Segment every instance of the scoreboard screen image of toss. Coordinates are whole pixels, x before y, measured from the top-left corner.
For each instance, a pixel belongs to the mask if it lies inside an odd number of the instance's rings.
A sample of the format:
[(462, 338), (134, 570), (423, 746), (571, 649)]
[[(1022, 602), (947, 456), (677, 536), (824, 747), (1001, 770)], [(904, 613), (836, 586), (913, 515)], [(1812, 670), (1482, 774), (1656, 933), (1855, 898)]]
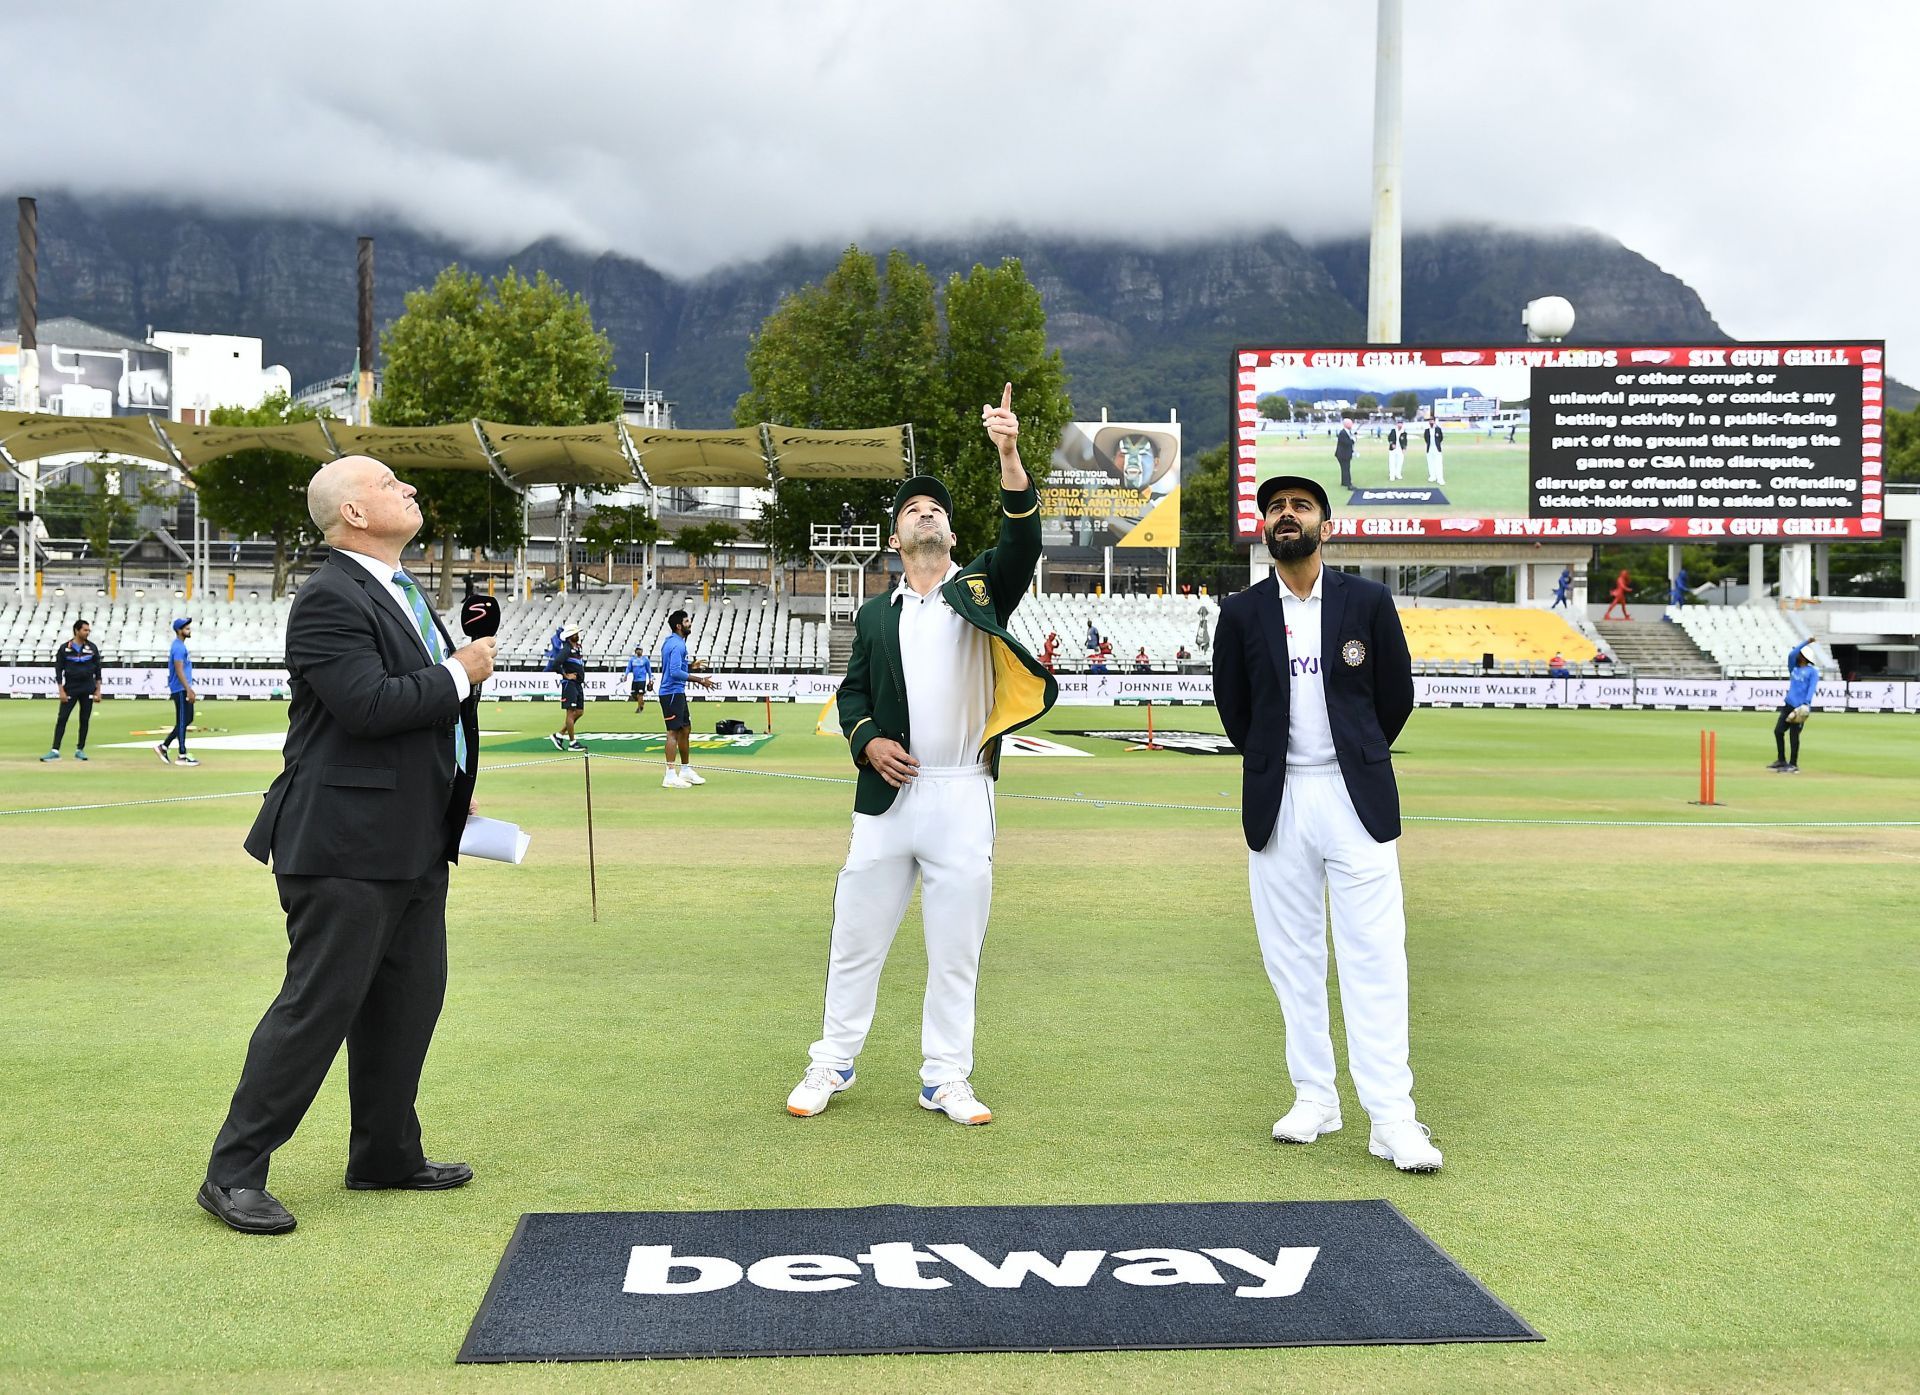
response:
[(1408, 347), (1333, 345), (1243, 346), (1235, 351), (1232, 373), (1235, 527), (1242, 540), (1259, 536), (1254, 500), (1259, 481), (1280, 473), (1310, 476), (1326, 486), (1335, 511), (1333, 536), (1416, 541), (1481, 538), (1799, 541), (1882, 535), (1884, 343), (1859, 341), (1701, 344), (1463, 345)]

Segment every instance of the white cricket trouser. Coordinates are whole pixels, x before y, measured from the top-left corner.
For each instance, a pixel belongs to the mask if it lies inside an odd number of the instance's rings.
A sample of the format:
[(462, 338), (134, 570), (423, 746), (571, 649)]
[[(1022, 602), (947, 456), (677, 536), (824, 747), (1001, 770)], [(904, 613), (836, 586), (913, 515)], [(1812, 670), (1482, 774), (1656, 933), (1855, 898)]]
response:
[(1404, 452), (1398, 448), (1390, 448), (1387, 453), (1390, 481), (1401, 481), (1404, 459)]
[(809, 1049), (812, 1062), (845, 1071), (852, 1067), (872, 1024), (882, 967), (918, 879), (922, 882), (922, 906), (928, 969), (922, 1023), (923, 1085), (936, 1086), (971, 1075), (977, 975), (991, 904), (994, 828), (993, 788), (987, 765), (943, 768), (922, 767), (883, 815), (854, 814), (849, 856), (837, 880), (822, 1038)]
[(1265, 966), (1283, 1011), (1287, 1064), (1298, 1098), (1332, 1107), (1338, 1104), (1329, 1020), (1326, 904), (1329, 900), (1351, 1075), (1360, 1101), (1374, 1125), (1412, 1119), (1405, 922), (1396, 843), (1376, 843), (1358, 818), (1337, 764), (1317, 767), (1289, 767), (1277, 825), (1265, 850), (1250, 853), (1250, 883), (1255, 924)]
[(1437, 483), (1444, 484), (1444, 467), (1443, 452), (1438, 450), (1428, 450), (1426, 454), (1427, 471), (1430, 483)]

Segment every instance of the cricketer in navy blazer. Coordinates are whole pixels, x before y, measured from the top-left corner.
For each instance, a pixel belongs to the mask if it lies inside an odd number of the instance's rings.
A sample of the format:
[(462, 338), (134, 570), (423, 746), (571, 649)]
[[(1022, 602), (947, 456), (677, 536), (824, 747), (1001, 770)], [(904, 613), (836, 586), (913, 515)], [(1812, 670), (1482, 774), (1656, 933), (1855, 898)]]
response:
[[(1321, 671), (1334, 747), (1350, 799), (1364, 827), (1377, 843), (1395, 840), (1401, 833), (1398, 795), (1389, 750), (1416, 703), (1410, 655), (1389, 588), (1326, 566), (1322, 573)], [(1214, 639), (1214, 686), (1216, 703), (1226, 734), (1243, 756), (1242, 828), (1249, 848), (1257, 852), (1268, 844), (1278, 819), (1284, 791), (1290, 703), (1289, 663), (1279, 579), (1273, 575), (1222, 601)]]

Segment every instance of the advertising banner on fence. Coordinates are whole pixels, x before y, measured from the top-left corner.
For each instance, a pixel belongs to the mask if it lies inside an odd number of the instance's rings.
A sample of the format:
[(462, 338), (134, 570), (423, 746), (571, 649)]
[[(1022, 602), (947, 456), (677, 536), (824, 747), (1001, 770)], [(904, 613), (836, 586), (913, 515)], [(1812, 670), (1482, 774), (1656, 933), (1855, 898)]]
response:
[[(1415, 676), (1416, 701), (1422, 706), (1545, 708), (1576, 707), (1662, 708), (1680, 710), (1770, 710), (1780, 704), (1785, 684), (1780, 679), (1558, 678), (1491, 675)], [(1148, 703), (1208, 706), (1213, 700), (1211, 676), (1204, 674), (1059, 674), (1059, 703), (1066, 707)], [(837, 692), (838, 677), (820, 674), (715, 673), (715, 690), (690, 689), (693, 701), (775, 701), (825, 704)], [(1826, 679), (1817, 688), (1813, 705), (1819, 711), (1920, 711), (1920, 682), (1885, 680), (1851, 684)], [(196, 691), (204, 699), (287, 698), (288, 673), (283, 669), (199, 668), (195, 674)], [(545, 671), (497, 671), (485, 684), (488, 698), (558, 700), (558, 677)], [(102, 677), (107, 697), (166, 697), (167, 689), (164, 667), (107, 668)], [(0, 667), (0, 697), (54, 697), (56, 689), (51, 665)], [(607, 672), (587, 676), (588, 699), (625, 700), (629, 688), (623, 675)]]
[(1240, 348), (1233, 363), (1235, 527), (1243, 540), (1258, 536), (1254, 502), (1258, 481), (1282, 473), (1309, 475), (1329, 489), (1335, 536), (1408, 541), (1484, 538), (1782, 541), (1881, 536), (1883, 511), (1884, 344), (1876, 341), (1691, 345), (1659, 344), (1401, 347), (1319, 345)]

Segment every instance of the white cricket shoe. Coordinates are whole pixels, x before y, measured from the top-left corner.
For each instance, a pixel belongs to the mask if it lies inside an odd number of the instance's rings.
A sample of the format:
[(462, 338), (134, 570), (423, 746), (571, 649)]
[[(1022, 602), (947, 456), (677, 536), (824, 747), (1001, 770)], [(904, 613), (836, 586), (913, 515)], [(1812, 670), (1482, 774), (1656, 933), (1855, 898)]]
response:
[(676, 773), (670, 771), (663, 779), (661, 787), (671, 789), (683, 789), (691, 787), (688, 783)]
[(707, 782), (689, 766), (682, 769), (682, 779), (688, 786), (703, 785)]
[(788, 1097), (786, 1106), (789, 1114), (798, 1117), (811, 1117), (823, 1112), (834, 1095), (847, 1089), (854, 1083), (854, 1072), (850, 1070), (844, 1072), (824, 1065), (811, 1065)]
[(1373, 1156), (1390, 1160), (1397, 1169), (1404, 1172), (1433, 1173), (1442, 1169), (1442, 1153), (1429, 1142), (1430, 1130), (1413, 1119), (1373, 1126), (1369, 1140), (1369, 1151)]
[(967, 1125), (979, 1125), (989, 1123), (992, 1118), (991, 1110), (976, 1098), (969, 1081), (963, 1079), (936, 1086), (924, 1086), (917, 1098), (920, 1107), (928, 1111), (944, 1113), (950, 1120)]
[(1338, 1107), (1299, 1099), (1290, 1110), (1273, 1125), (1272, 1136), (1275, 1141), (1296, 1144), (1310, 1144), (1323, 1135), (1338, 1131), (1342, 1128), (1342, 1120)]

